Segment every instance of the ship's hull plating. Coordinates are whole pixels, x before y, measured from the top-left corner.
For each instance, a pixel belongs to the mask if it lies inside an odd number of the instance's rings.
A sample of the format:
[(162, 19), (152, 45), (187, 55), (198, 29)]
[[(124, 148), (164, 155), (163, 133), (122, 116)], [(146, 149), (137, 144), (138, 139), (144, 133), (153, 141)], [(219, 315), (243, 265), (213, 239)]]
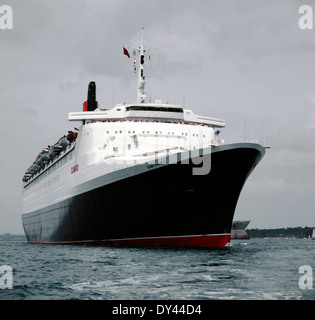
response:
[(264, 154), (264, 148), (259, 145), (238, 144), (231, 147), (215, 147), (211, 155), (211, 171), (205, 175), (192, 175), (193, 164), (173, 164), (160, 166), (146, 172), (105, 185), (36, 211), (22, 215), (23, 225), (28, 241), (32, 243), (59, 244), (132, 245), (143, 245), (220, 247), (225, 246), (229, 243), (233, 216), (240, 193), (247, 178)]

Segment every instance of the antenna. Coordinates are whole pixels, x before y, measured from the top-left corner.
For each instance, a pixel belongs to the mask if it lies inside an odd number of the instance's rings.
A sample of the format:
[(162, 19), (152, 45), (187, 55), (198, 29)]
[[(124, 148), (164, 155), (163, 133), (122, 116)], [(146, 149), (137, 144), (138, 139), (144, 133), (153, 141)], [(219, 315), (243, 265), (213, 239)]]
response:
[(113, 77), (112, 84), (112, 106), (114, 106), (115, 94), (115, 81)]

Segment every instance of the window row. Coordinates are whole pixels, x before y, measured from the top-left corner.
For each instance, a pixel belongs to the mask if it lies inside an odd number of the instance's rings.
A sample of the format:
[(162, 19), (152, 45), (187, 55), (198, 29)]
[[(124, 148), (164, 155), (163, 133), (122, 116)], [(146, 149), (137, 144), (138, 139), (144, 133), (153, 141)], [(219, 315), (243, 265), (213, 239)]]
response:
[[(121, 130), (115, 130), (114, 133), (117, 134), (121, 134), (124, 132)], [(155, 135), (162, 134), (163, 134), (162, 131), (154, 131), (156, 132), (152, 132), (152, 134), (157, 134)], [(142, 134), (150, 134), (150, 131), (142, 131)], [(195, 137), (199, 137), (199, 134), (197, 133), (193, 133), (192, 136)], [(181, 135), (184, 136), (188, 136), (188, 133), (181, 132)], [(128, 134), (135, 134), (135, 131), (128, 131)], [(172, 132), (167, 132), (168, 135), (173, 135), (176, 133)], [(110, 131), (106, 131), (106, 134), (110, 134)], [(202, 134), (203, 138), (205, 138), (205, 134)]]

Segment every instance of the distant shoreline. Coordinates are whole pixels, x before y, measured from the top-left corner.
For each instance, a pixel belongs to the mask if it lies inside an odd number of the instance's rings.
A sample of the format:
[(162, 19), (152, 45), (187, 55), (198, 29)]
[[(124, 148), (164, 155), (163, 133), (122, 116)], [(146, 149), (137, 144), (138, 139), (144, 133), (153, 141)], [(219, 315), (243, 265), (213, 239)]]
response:
[(313, 227), (287, 227), (287, 228), (265, 229), (246, 229), (246, 231), (250, 238), (267, 238), (265, 237), (271, 238), (275, 237), (286, 238), (307, 238), (311, 237), (312, 233)]
[(17, 234), (3, 233), (5, 234), (0, 234), (0, 241), (27, 241), (26, 236), (23, 234)]

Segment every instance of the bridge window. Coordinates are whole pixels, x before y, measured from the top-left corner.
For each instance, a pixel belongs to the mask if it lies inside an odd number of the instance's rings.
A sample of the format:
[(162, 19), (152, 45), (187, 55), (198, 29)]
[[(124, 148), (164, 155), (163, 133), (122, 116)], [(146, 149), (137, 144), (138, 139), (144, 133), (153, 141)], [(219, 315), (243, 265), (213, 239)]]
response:
[(183, 109), (182, 108), (166, 107), (145, 106), (144, 106), (131, 106), (126, 108), (126, 111), (153, 111), (166, 112), (170, 112), (183, 113)]

